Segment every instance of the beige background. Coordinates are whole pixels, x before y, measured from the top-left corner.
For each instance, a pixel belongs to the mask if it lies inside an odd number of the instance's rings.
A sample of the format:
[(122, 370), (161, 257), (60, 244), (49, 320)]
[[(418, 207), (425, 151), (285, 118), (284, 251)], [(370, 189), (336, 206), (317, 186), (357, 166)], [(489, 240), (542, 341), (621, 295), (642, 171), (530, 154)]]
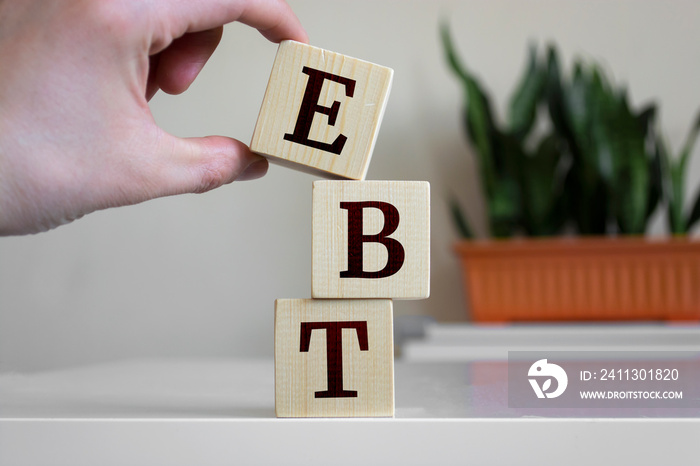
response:
[[(273, 356), (273, 300), (310, 297), (312, 176), (273, 166), (265, 179), (228, 186), (208, 194), (180, 196), (94, 214), (44, 235), (0, 239), (0, 370), (30, 370), (133, 357), (194, 357)], [(471, 216), (483, 214), (472, 160), (460, 127), (461, 90), (444, 66), (436, 28), (442, 15), (450, 17), (462, 55), (494, 94), (500, 115), (523, 64), (527, 41), (557, 41), (567, 61), (576, 53), (604, 60), (620, 81), (627, 82), (635, 103), (659, 99), (663, 128), (677, 150), (700, 103), (700, 3), (689, 1), (441, 1), (294, 1), (290, 2), (307, 29), (314, 45), (391, 67), (395, 70), (393, 87), (367, 179), (412, 179), (432, 182), (432, 291), (430, 300), (395, 303), (396, 315), (424, 314), (448, 321), (465, 319), (457, 266), (449, 250), (455, 235), (445, 209), (444, 194), (453, 189), (467, 205)], [(151, 103), (157, 121), (170, 132), (184, 136), (219, 134), (250, 140), (277, 47), (243, 25), (228, 26), (220, 47), (193, 87), (181, 97), (158, 95)], [(695, 152), (690, 187), (700, 180), (700, 155)], [(665, 231), (657, 220), (654, 232)]]

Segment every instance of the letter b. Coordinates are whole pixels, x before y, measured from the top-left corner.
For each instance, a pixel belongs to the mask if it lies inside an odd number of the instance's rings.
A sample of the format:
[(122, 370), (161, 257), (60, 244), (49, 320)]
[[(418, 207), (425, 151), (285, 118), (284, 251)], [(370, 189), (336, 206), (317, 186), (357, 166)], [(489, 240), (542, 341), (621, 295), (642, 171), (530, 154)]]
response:
[[(366, 278), (370, 279), (387, 277), (395, 274), (401, 269), (405, 258), (405, 251), (402, 245), (395, 239), (388, 237), (397, 230), (400, 219), (399, 213), (395, 206), (386, 202), (376, 201), (357, 201), (355, 202), (340, 202), (340, 208), (348, 210), (348, 269), (340, 272), (340, 278)], [(388, 259), (384, 268), (378, 271), (365, 271), (363, 265), (363, 245), (367, 242), (375, 242), (380, 243), (386, 247), (388, 255)], [(365, 235), (363, 231), (363, 212), (365, 208), (376, 208), (382, 212), (384, 219), (383, 229), (377, 234), (371, 235)]]

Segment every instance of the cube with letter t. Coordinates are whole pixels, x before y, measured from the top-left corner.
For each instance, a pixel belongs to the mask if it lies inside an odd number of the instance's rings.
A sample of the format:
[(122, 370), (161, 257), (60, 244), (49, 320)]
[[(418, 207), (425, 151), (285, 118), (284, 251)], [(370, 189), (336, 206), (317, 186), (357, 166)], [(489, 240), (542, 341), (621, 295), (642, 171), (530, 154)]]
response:
[(317, 181), (313, 183), (312, 238), (312, 298), (377, 298), (422, 299), (429, 297), (430, 279), (430, 183), (423, 181)]
[(280, 44), (265, 94), (250, 146), (252, 151), (267, 157), (272, 162), (331, 178), (363, 180), (366, 174), (391, 86), (393, 70), (361, 60), (293, 41), (285, 41)]
[(394, 379), (392, 301), (387, 299), (355, 300), (330, 300), (280, 299), (275, 302), (275, 387), (276, 413), (278, 417), (335, 417), (374, 416), (389, 417), (394, 415)]

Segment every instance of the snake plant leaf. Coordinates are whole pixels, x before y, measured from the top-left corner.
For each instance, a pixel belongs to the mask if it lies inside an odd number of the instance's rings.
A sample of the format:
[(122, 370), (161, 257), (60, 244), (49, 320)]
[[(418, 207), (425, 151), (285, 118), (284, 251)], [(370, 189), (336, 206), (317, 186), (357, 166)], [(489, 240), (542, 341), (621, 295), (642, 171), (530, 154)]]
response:
[(691, 153), (699, 133), (700, 133), (700, 113), (698, 113), (692, 126), (682, 150), (680, 158), (681, 171), (685, 173), (689, 157)]
[(663, 176), (663, 190), (667, 205), (667, 219), (670, 232), (675, 235), (686, 234), (689, 230), (700, 217), (700, 195), (696, 200), (687, 219), (684, 215), (685, 176), (688, 162), (700, 130), (700, 114), (698, 114), (691, 128), (683, 148), (677, 161), (672, 160), (663, 137), (658, 137), (656, 145), (660, 158)]
[[(591, 173), (593, 178), (598, 177), (608, 185), (614, 185), (616, 176), (619, 171), (622, 161), (618, 154), (620, 152), (615, 150), (615, 141), (616, 135), (615, 130), (611, 131), (611, 125), (614, 124), (614, 119), (612, 122), (603, 116), (598, 115), (589, 122), (589, 136), (590, 140), (583, 152), (588, 156), (583, 161), (590, 168), (586, 171)], [(594, 178), (591, 182), (597, 182)]]
[(460, 236), (466, 239), (470, 239), (474, 238), (473, 232), (459, 204), (454, 196), (448, 196), (448, 202), (451, 216)]
[(499, 238), (503, 238), (513, 236), (519, 222), (520, 211), (519, 204), (519, 191), (517, 181), (509, 176), (504, 176), (499, 178), (493, 195), (488, 202), (488, 213), (492, 236)]
[(646, 221), (647, 223), (660, 203), (663, 196), (663, 175), (660, 156), (657, 151), (653, 151), (649, 160), (648, 170), (650, 175), (649, 194), (646, 213)]
[(440, 35), (443, 47), (449, 67), (454, 72), (455, 72), (462, 81), (468, 81), (470, 77), (461, 62), (456, 52), (451, 35), (449, 24), (446, 20), (443, 20), (440, 26)]
[(659, 136), (656, 142), (656, 147), (660, 160), (664, 176), (664, 194), (667, 204), (667, 219), (669, 231), (673, 234), (686, 234), (685, 222), (683, 220), (683, 206), (684, 202), (683, 191), (684, 190), (682, 173), (680, 170), (680, 161), (676, 164), (671, 159), (668, 147), (663, 136)]
[(621, 103), (615, 93), (610, 91), (609, 86), (602, 72), (597, 65), (592, 65), (590, 75), (585, 85), (586, 126), (581, 139), (588, 138), (583, 154), (585, 163), (595, 168), (606, 182), (610, 182), (621, 162), (620, 155), (614, 148), (615, 143), (620, 139), (610, 129), (611, 125), (619, 124), (617, 117)]
[(673, 235), (686, 234), (686, 223), (684, 220), (683, 212), (684, 198), (684, 180), (682, 168), (682, 164), (680, 163), (675, 164), (671, 163), (670, 170), (671, 189), (673, 202), (669, 203), (669, 213), (670, 229)]
[(633, 157), (629, 160), (629, 164), (626, 172), (623, 176), (623, 182), (618, 185), (624, 188), (626, 185), (627, 189), (622, 195), (616, 197), (621, 201), (617, 206), (618, 225), (621, 233), (626, 234), (641, 235), (645, 233), (646, 226), (648, 203), (648, 174), (646, 161), (638, 157)]
[(590, 92), (590, 76), (580, 61), (575, 64), (572, 81), (567, 85), (561, 77), (558, 54), (555, 47), (549, 46), (547, 56), (547, 66), (548, 74), (546, 95), (550, 119), (555, 132), (566, 145), (567, 151), (571, 156), (570, 167), (565, 177), (564, 211), (568, 212), (578, 233), (585, 235), (600, 235), (606, 233), (608, 210), (607, 191), (594, 164), (586, 161), (592, 160), (591, 122), (593, 118), (588, 103), (588, 96)]
[(520, 141), (524, 140), (530, 131), (536, 118), (538, 106), (545, 88), (547, 77), (546, 69), (539, 64), (537, 56), (537, 48), (535, 44), (530, 44), (528, 56), (527, 68), (509, 103), (509, 124), (510, 132)]
[(591, 106), (593, 104), (590, 81), (589, 77), (584, 74), (581, 62), (575, 65), (575, 71), (571, 83), (564, 96), (565, 110), (571, 126), (572, 135), (572, 144), (578, 149), (571, 152), (577, 158), (583, 155), (591, 152), (590, 145), (590, 123), (594, 113)]
[(561, 197), (562, 176), (559, 164), (561, 157), (561, 151), (557, 143), (557, 139), (552, 133), (543, 138), (532, 155), (524, 156), (521, 173), (523, 225), (528, 234), (534, 236), (547, 236), (556, 234), (563, 224), (563, 220), (558, 209)]
[(615, 176), (615, 182), (611, 189), (615, 207), (615, 215), (621, 234), (643, 234), (646, 228), (650, 178), (648, 167), (649, 162), (646, 150), (646, 136), (645, 129), (635, 114), (631, 111), (628, 101), (626, 92), (623, 88), (618, 95), (615, 109), (611, 113), (611, 120), (608, 124), (608, 129), (612, 140), (613, 156), (616, 165)]
[(607, 77), (604, 71), (599, 64), (595, 63), (591, 64), (592, 81), (596, 86), (600, 88), (608, 95), (614, 95), (613, 88), (611, 82)]
[[(684, 182), (687, 171), (687, 166), (690, 155), (692, 152), (700, 130), (700, 112), (696, 117), (682, 150), (680, 155), (680, 159), (676, 170), (672, 173), (674, 182), (679, 185), (675, 190), (674, 195), (681, 198), (684, 193)], [(673, 231), (676, 234), (687, 233), (700, 218), (700, 193), (695, 201), (688, 217), (685, 222), (680, 218), (683, 208), (682, 204), (675, 208), (673, 220), (675, 228)]]
[(447, 21), (443, 21), (440, 29), (443, 46), (450, 69), (460, 78), (464, 89), (465, 103), (465, 122), (468, 136), (475, 146), (479, 160), (480, 169), (486, 192), (489, 197), (495, 188), (496, 178), (496, 171), (494, 155), (493, 140), (496, 132), (491, 110), (489, 99), (475, 78), (470, 74), (457, 55)]
[(696, 199), (689, 215), (685, 225), (685, 230), (687, 234), (691, 229), (700, 218), (700, 192), (698, 192)]
[(586, 235), (600, 235), (606, 233), (608, 213), (610, 209), (607, 184), (604, 175), (612, 171), (611, 150), (604, 119), (604, 103), (609, 99), (603, 81), (591, 66), (585, 67), (579, 63), (566, 96), (566, 105), (573, 130), (570, 143), (573, 160), (571, 169), (572, 175), (568, 181), (571, 191), (570, 201), (574, 219), (579, 232)]
[(655, 103), (649, 103), (646, 107), (642, 108), (636, 116), (636, 118), (646, 134), (652, 134), (653, 126), (655, 122), (657, 111), (657, 107)]
[(645, 150), (647, 154), (648, 165), (647, 170), (649, 174), (649, 188), (645, 224), (647, 224), (660, 202), (663, 196), (663, 176), (660, 157), (657, 150), (655, 150), (655, 139), (654, 128), (657, 112), (657, 104), (651, 103), (644, 107), (637, 113), (636, 118), (643, 133), (645, 141)]
[(550, 119), (555, 130), (566, 142), (571, 152), (575, 152), (576, 148), (568, 112), (564, 100), (564, 86), (561, 75), (558, 54), (557, 50), (553, 45), (549, 45), (547, 49), (547, 78), (545, 87), (545, 91)]
[(607, 231), (607, 226), (610, 207), (608, 192), (605, 184), (599, 176), (589, 168), (581, 166), (581, 162), (574, 160), (565, 180), (566, 191), (567, 209), (570, 214), (577, 232), (583, 235), (605, 235)]

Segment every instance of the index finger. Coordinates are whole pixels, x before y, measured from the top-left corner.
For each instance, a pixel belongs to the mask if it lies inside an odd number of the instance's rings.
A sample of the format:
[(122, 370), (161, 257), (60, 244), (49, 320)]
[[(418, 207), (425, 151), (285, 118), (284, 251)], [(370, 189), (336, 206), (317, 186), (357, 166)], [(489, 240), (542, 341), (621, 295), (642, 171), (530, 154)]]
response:
[(308, 37), (297, 17), (287, 3), (283, 0), (165, 0), (155, 3), (159, 9), (157, 16), (163, 18), (166, 23), (162, 25), (172, 38), (180, 37), (186, 33), (202, 31), (219, 27), (232, 22), (237, 21), (258, 29), (264, 37), (273, 42), (278, 42), (289, 39), (301, 42), (308, 43)]

